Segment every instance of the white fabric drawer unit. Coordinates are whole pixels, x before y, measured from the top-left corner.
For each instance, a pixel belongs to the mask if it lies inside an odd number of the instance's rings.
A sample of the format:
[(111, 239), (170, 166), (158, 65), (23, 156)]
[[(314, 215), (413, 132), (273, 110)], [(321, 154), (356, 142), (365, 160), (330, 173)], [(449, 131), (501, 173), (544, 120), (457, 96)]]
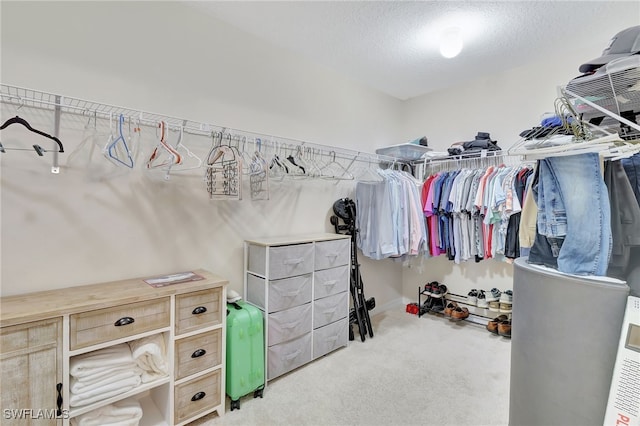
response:
[(247, 299), (252, 301), (253, 304), (259, 307), (263, 310), (267, 309), (269, 313), (276, 312), (310, 302), (312, 299), (312, 274), (307, 274), (289, 278), (268, 281), (269, 290), (268, 292), (268, 309), (264, 299), (267, 295), (265, 288), (266, 279), (250, 274), (247, 275)]
[(340, 267), (316, 271), (314, 277), (315, 282), (314, 285), (314, 298), (316, 299), (347, 291), (349, 288), (349, 282), (350, 276), (349, 265), (341, 266)]
[(340, 347), (347, 345), (348, 337), (348, 318), (344, 318), (340, 320), (327, 325), (318, 329), (314, 330), (313, 355), (313, 359), (320, 357)]
[(348, 313), (348, 292), (344, 292), (314, 301), (313, 326), (316, 329), (339, 319), (347, 317)]
[(351, 236), (336, 234), (315, 234), (287, 237), (272, 237), (245, 241), (245, 264), (244, 285), (245, 299), (262, 310), (265, 318), (265, 367), (268, 381), (314, 360), (316, 352), (323, 355), (348, 344), (348, 324)]

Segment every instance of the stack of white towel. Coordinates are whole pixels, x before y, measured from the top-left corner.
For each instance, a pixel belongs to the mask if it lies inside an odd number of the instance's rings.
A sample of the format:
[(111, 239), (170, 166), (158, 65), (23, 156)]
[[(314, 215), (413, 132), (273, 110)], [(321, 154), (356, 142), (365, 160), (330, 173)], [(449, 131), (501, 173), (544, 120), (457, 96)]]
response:
[(142, 417), (143, 413), (140, 403), (135, 398), (129, 398), (106, 406), (100, 407), (85, 414), (72, 418), (71, 423), (72, 426), (137, 426)]
[(117, 345), (80, 355), (72, 357), (70, 361), (70, 399), (69, 403), (71, 407), (77, 407), (97, 402), (115, 396), (133, 389), (141, 384), (141, 370), (138, 368), (128, 344), (123, 343)]
[(141, 377), (143, 383), (151, 382), (160, 378), (165, 377), (169, 374), (169, 368), (166, 355), (166, 347), (164, 335), (157, 334), (129, 342), (133, 358), (139, 368), (143, 372)]

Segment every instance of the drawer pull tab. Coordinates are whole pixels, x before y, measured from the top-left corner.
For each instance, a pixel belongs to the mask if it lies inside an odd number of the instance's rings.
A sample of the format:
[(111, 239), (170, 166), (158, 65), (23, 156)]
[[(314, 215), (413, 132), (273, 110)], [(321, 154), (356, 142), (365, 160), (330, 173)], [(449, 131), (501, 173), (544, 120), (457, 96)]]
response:
[(118, 327), (119, 326), (123, 326), (128, 325), (134, 323), (134, 318), (130, 317), (124, 317), (122, 318), (121, 318), (114, 323), (114, 326)]
[(194, 402), (204, 398), (206, 394), (205, 392), (200, 391), (192, 396), (191, 401), (195, 401)]
[(197, 358), (202, 356), (206, 354), (206, 350), (202, 349), (197, 349), (199, 350), (194, 351), (192, 355), (190, 356), (193, 358)]
[(196, 315), (201, 314), (207, 312), (207, 308), (203, 306), (198, 306), (200, 307), (196, 307), (192, 312), (193, 315)]
[(304, 262), (305, 259), (303, 258), (297, 258), (295, 259), (288, 259), (283, 261), (283, 264), (286, 265), (297, 265)]

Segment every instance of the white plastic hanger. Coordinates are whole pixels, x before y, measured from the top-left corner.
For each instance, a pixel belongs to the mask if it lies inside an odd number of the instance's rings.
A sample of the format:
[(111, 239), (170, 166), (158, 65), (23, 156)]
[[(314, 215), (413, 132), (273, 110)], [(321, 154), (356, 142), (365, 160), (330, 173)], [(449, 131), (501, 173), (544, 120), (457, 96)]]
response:
[(186, 165), (183, 156), (181, 163), (174, 163), (180, 165), (179, 167), (174, 167), (174, 164), (170, 164), (167, 168), (165, 179), (168, 180), (169, 178), (170, 172), (180, 172), (190, 170), (198, 169), (202, 167), (203, 160), (191, 151), (184, 143), (184, 127), (182, 124), (179, 128), (178, 139), (175, 146), (176, 153), (179, 149), (186, 153), (186, 158), (192, 160), (190, 165)]
[(158, 144), (153, 150), (151, 155), (147, 161), (147, 169), (160, 168), (177, 164), (181, 164), (182, 158), (180, 154), (172, 147), (167, 143), (167, 135), (168, 131), (166, 123), (163, 121), (158, 122), (158, 128), (160, 132)]

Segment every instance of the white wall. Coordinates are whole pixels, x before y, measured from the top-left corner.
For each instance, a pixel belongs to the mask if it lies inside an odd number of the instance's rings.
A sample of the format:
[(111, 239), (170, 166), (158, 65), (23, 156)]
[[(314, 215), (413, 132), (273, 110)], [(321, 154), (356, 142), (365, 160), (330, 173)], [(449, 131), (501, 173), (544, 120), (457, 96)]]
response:
[[(609, 38), (622, 29), (638, 24), (640, 5), (629, 3), (630, 10), (636, 12), (620, 18), (619, 27), (606, 29), (599, 28), (593, 39), (603, 41), (599, 43), (587, 43), (583, 40), (566, 39), (559, 42), (556, 49), (542, 52), (527, 65), (473, 81), (463, 85), (409, 100), (404, 104), (403, 127), (405, 140), (425, 134), (429, 140), (429, 146), (438, 151), (444, 151), (455, 142), (472, 140), (478, 131), (489, 132), (503, 149), (507, 149), (519, 140), (519, 133), (538, 124), (543, 112), (553, 112), (559, 86), (567, 84), (571, 79), (579, 75), (578, 68), (580, 64), (600, 55)], [(472, 288), (489, 290), (494, 287), (504, 290), (513, 287), (513, 266), (500, 261), (490, 260), (477, 263), (472, 261), (457, 265), (443, 257), (423, 261), (422, 268), (403, 269), (403, 293), (406, 299), (417, 300), (417, 287), (434, 280), (444, 283), (456, 294), (466, 295)]]
[[(398, 142), (401, 103), (274, 47), (180, 3), (167, 2), (1, 2), (2, 33), (2, 83), (20, 86), (236, 128), (371, 152), (378, 147)], [(13, 151), (0, 155), (1, 195), (1, 284), (2, 296), (90, 283), (188, 270), (202, 267), (230, 280), (232, 289), (242, 290), (242, 243), (245, 238), (313, 232), (332, 231), (328, 218), (335, 199), (352, 194), (353, 182), (314, 181), (273, 183), (270, 201), (244, 201), (209, 201), (199, 172), (164, 180), (139, 168), (129, 172), (117, 169), (96, 155), (88, 168), (85, 164), (91, 143), (83, 117), (64, 115), (60, 135), (67, 153), (61, 155), (61, 174), (50, 174), (51, 158), (39, 158), (32, 152)], [(390, 261), (372, 262), (362, 261), (367, 296), (375, 296), (379, 306), (401, 299), (401, 267)], [(44, 142), (13, 126), (1, 132), (4, 146)], [(52, 131), (52, 115), (26, 108), (18, 112), (43, 130)], [(154, 130), (144, 129), (140, 147), (147, 155), (154, 143)], [(204, 155), (211, 141), (192, 136), (188, 146)], [(15, 107), (2, 105), (3, 120), (16, 113)], [(69, 155), (86, 140), (90, 140), (69, 163)]]

